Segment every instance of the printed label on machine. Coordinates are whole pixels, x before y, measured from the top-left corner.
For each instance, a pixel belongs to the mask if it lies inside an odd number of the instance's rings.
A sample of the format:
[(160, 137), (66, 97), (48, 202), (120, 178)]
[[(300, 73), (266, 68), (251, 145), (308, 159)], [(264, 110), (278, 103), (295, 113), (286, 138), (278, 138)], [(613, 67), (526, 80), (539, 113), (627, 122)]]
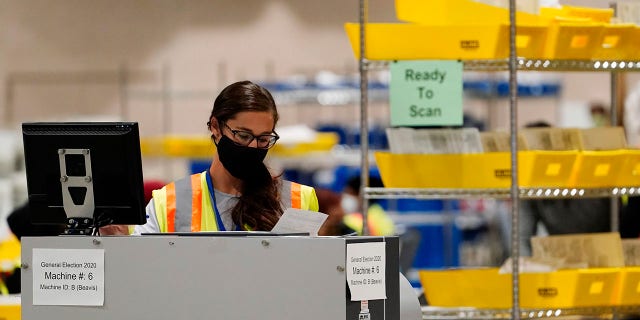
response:
[(385, 266), (385, 242), (370, 242), (368, 243), (351, 243), (347, 244), (347, 255), (346, 268), (348, 285), (351, 292), (351, 301), (386, 299)]
[(33, 267), (33, 305), (66, 305), (89, 306), (104, 306), (104, 249), (33, 249), (32, 255)]

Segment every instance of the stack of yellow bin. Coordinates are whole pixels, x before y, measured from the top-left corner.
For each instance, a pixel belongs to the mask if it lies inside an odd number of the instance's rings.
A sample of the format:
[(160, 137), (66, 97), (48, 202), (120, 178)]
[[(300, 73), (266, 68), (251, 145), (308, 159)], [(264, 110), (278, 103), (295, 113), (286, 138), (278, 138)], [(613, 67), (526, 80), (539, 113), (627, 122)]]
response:
[[(506, 59), (509, 54), (509, 11), (505, 8), (497, 7), (470, 0), (396, 0), (396, 10), (398, 19), (407, 23), (367, 23), (366, 28), (366, 59), (374, 60), (459, 59), (463, 60), (486, 59)], [(635, 39), (640, 33), (638, 27), (632, 24), (610, 24), (613, 9), (602, 9), (565, 6), (560, 9), (542, 8), (539, 14), (516, 12), (516, 48), (518, 57), (533, 59), (569, 59), (573, 60), (596, 59), (618, 60), (633, 59), (640, 45)], [(350, 40), (355, 56), (360, 58), (360, 27), (358, 23), (346, 23), (345, 28)]]

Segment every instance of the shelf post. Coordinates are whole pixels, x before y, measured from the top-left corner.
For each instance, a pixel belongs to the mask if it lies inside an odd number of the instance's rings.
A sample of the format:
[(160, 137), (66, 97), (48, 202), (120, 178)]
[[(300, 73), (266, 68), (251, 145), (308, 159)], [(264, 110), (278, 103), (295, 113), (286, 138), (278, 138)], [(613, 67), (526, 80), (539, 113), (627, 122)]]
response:
[[(618, 97), (619, 93), (618, 91), (621, 75), (618, 71), (611, 71), (610, 76), (610, 81), (611, 83), (610, 88), (611, 92), (610, 97), (611, 97), (610, 108), (610, 122), (612, 127), (618, 126), (618, 120), (617, 107), (619, 103), (619, 99)], [(619, 231), (619, 197), (613, 195), (610, 199), (610, 228), (613, 233)]]
[(368, 155), (369, 151), (368, 140), (368, 78), (367, 61), (365, 56), (366, 50), (366, 26), (368, 18), (368, 0), (360, 0), (360, 49), (359, 62), (360, 84), (360, 127), (361, 173), (361, 180), (359, 196), (363, 203), (362, 206), (362, 235), (369, 235), (368, 220), (368, 199), (363, 192), (369, 185), (369, 159)]
[(519, 227), (519, 198), (517, 153), (518, 155), (517, 122), (517, 55), (515, 43), (516, 37), (516, 0), (509, 0), (509, 7), (510, 30), (509, 35), (509, 79), (510, 101), (511, 162), (511, 210), (512, 214), (511, 243), (512, 275), (512, 320), (520, 320), (519, 285), (519, 240), (520, 236)]
[[(611, 99), (610, 106), (610, 120), (611, 126), (618, 126), (618, 117), (619, 91), (618, 91), (620, 83), (621, 77), (621, 73), (614, 70), (610, 74), (610, 88), (611, 92), (610, 95)], [(617, 196), (612, 196), (610, 199), (610, 228), (613, 233), (619, 231), (619, 200)], [(617, 16), (617, 2), (611, 2), (610, 6), (614, 11), (613, 17)]]

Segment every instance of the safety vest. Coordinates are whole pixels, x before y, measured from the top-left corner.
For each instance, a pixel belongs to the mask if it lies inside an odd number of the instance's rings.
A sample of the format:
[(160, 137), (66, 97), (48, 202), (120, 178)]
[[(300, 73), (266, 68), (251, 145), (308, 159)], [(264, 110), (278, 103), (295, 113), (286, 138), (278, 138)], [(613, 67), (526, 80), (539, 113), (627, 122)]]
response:
[[(369, 235), (376, 236), (387, 236), (394, 235), (395, 231), (395, 226), (393, 220), (389, 217), (381, 206), (377, 204), (373, 204), (368, 208), (367, 224), (369, 231)], [(343, 220), (344, 224), (362, 236), (363, 217), (361, 213), (351, 213), (344, 216)]]
[[(211, 194), (214, 190), (209, 190), (207, 183), (208, 171), (192, 175), (173, 182), (158, 190), (154, 190), (152, 194), (154, 201), (155, 211), (160, 230), (160, 232), (183, 232), (218, 231), (222, 229), (217, 223), (213, 206), (211, 200)], [(281, 202), (284, 208), (294, 208), (307, 210), (318, 211), (318, 202), (314, 188), (289, 181), (283, 180), (280, 188)]]

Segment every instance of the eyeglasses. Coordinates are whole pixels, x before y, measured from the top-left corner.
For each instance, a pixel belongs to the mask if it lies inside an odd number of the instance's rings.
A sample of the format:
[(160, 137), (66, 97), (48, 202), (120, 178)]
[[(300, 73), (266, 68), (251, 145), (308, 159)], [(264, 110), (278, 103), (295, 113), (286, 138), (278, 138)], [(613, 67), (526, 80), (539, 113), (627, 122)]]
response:
[(255, 139), (257, 142), (257, 147), (263, 149), (268, 149), (272, 147), (280, 137), (274, 132), (270, 134), (254, 135), (250, 132), (242, 130), (235, 130), (228, 126), (228, 125), (225, 121), (224, 125), (231, 131), (233, 135), (233, 139), (236, 144), (244, 146), (248, 146)]

